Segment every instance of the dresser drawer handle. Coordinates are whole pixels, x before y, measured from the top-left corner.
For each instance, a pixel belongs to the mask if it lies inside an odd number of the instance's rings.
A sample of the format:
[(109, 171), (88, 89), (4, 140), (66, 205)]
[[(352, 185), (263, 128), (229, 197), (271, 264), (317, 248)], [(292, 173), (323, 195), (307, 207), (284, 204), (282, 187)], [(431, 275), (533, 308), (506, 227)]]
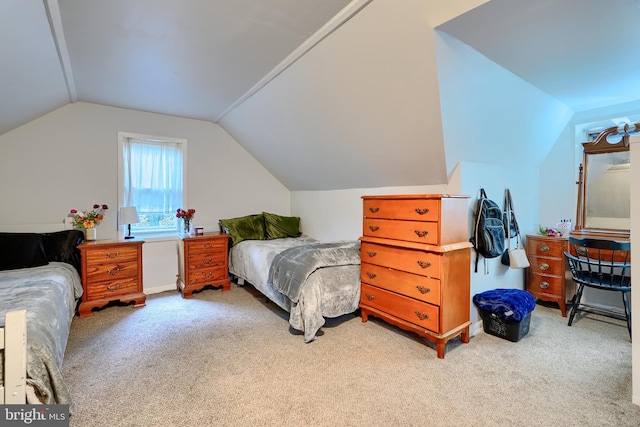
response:
[(550, 267), (551, 266), (547, 263), (540, 263), (539, 265), (539, 269), (543, 271), (545, 271), (549, 269)]
[(377, 207), (370, 207), (369, 209), (371, 213), (375, 213), (379, 211), (379, 208)]
[(429, 212), (429, 209), (427, 208), (422, 209), (416, 208), (415, 211), (417, 213), (420, 215), (423, 215)]
[(213, 244), (211, 243), (205, 243), (201, 246), (204, 248), (212, 248), (213, 246)]
[(424, 230), (425, 231), (415, 230), (415, 234), (419, 237), (425, 237), (428, 233), (428, 231)]
[(367, 272), (366, 275), (367, 275), (369, 279), (373, 279), (377, 276), (376, 275), (375, 273)]
[(426, 313), (421, 313), (420, 311), (416, 311), (415, 313), (420, 320), (425, 320), (429, 318), (429, 315)]
[(211, 264), (213, 260), (213, 258), (203, 258), (202, 262), (204, 263), (202, 264)]
[(588, 255), (588, 250), (586, 248), (582, 247), (578, 247), (577, 249), (576, 247), (576, 251), (578, 255), (582, 255), (584, 256)]
[(213, 276), (213, 272), (203, 272), (202, 274), (203, 278), (209, 278)]
[(376, 299), (375, 295), (372, 295), (368, 293), (365, 293), (366, 298), (370, 301), (372, 301)]
[(114, 292), (120, 289), (121, 287), (121, 285), (119, 284), (114, 287), (110, 286), (111, 285), (107, 286), (107, 290), (111, 292)]
[(372, 251), (367, 251), (367, 255), (370, 257), (374, 257), (378, 254), (376, 252)]
[(107, 269), (107, 273), (112, 276), (113, 276), (117, 275), (120, 271), (120, 268), (118, 267), (116, 267), (115, 270)]
[(539, 285), (540, 288), (545, 289), (549, 288), (550, 284), (548, 282), (544, 281), (542, 282), (540, 282)]
[(107, 252), (106, 255), (109, 258), (115, 258), (119, 256), (119, 251), (116, 251), (113, 255), (111, 252)]
[(548, 252), (550, 249), (550, 247), (546, 245), (543, 245), (539, 246), (540, 253), (541, 252)]
[(377, 226), (369, 226), (369, 229), (373, 232), (377, 231), (380, 228)]
[(430, 292), (430, 288), (428, 288), (418, 285), (417, 288), (420, 292), (420, 293), (425, 294)]
[(420, 267), (423, 268), (427, 268), (431, 266), (431, 263), (429, 262), (427, 262), (419, 260), (417, 262)]

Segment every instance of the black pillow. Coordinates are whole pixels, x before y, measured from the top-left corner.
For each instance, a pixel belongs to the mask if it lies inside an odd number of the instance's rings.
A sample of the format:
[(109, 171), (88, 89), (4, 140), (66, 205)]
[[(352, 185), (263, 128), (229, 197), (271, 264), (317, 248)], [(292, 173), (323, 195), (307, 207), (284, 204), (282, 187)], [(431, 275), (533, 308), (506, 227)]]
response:
[(79, 273), (80, 271), (80, 252), (77, 246), (84, 240), (84, 233), (79, 230), (65, 230), (60, 232), (43, 233), (44, 241), (44, 248), (48, 261), (63, 262), (68, 263), (74, 266)]
[(34, 267), (45, 265), (49, 263), (44, 249), (43, 236), (37, 233), (0, 233), (0, 270), (7, 270)]

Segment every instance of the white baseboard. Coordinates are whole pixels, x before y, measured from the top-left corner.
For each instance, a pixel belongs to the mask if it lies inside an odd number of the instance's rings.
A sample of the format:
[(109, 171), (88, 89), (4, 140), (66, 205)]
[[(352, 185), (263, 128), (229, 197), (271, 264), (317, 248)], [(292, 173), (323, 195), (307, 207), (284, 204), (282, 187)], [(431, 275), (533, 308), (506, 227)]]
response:
[(158, 286), (150, 287), (144, 287), (143, 292), (147, 295), (164, 292), (166, 291), (170, 291), (172, 290), (177, 292), (176, 284), (172, 282), (172, 284)]

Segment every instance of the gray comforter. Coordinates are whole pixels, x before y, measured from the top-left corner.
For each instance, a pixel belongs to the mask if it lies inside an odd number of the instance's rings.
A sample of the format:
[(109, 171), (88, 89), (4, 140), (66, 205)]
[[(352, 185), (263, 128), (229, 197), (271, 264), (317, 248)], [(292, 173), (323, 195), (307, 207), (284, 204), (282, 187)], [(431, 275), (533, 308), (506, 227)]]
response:
[(5, 312), (26, 309), (27, 337), (27, 404), (72, 404), (72, 400), (61, 373), (62, 363), (72, 320), (75, 313), (76, 301), (82, 294), (81, 280), (75, 268), (66, 263), (52, 262), (46, 266), (0, 272), (0, 324), (4, 324)]
[(359, 241), (343, 241), (324, 243), (318, 242), (307, 245), (290, 248), (276, 255), (271, 264), (269, 272), (269, 280), (277, 290), (284, 294), (292, 301), (296, 303), (299, 301), (302, 288), (308, 277), (319, 268), (360, 264), (360, 248)]

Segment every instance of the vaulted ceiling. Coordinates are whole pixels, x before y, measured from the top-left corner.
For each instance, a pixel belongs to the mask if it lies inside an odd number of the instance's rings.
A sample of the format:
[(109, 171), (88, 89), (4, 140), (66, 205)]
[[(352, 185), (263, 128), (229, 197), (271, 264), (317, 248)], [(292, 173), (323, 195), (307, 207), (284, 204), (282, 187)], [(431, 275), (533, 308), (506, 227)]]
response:
[[(640, 43), (640, 1), (634, 0), (458, 0), (441, 5), (417, 0), (181, 0), (8, 0), (0, 2), (0, 135), (66, 104), (80, 101), (210, 121), (220, 124), (291, 190), (306, 190), (446, 183), (435, 61), (434, 28), (456, 37), (496, 63), (578, 112), (640, 100), (640, 57), (633, 52)], [(305, 99), (276, 98), (283, 79)], [(410, 51), (402, 49), (415, 35), (424, 40), (424, 49)], [(315, 74), (299, 72), (312, 64)], [(276, 97), (256, 96), (273, 92)], [(385, 54), (376, 58), (376, 48)], [(288, 73), (295, 65), (298, 74)]]

